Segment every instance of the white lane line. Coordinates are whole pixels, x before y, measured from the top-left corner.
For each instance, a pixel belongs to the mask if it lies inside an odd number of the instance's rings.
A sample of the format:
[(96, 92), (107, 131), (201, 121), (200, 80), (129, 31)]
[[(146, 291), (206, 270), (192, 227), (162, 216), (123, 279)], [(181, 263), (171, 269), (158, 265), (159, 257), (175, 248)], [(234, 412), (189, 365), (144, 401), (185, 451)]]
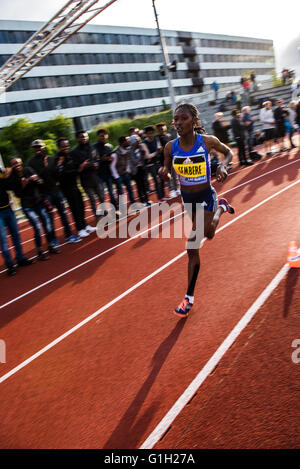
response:
[(140, 449), (151, 449), (162, 437), (176, 418), (216, 366), (220, 361), (227, 351), (232, 345), (239, 335), (249, 323), (260, 308), (286, 275), (289, 269), (289, 265), (285, 264), (244, 315), (229, 334), (205, 365), (168, 412), (140, 447)]
[(142, 285), (155, 276), (182, 257), (186, 253), (184, 252), (172, 259), (168, 262), (134, 285), (91, 315), (66, 332), (26, 360), (11, 370), (0, 378), (0, 383), (6, 380), (13, 375), (47, 351), (52, 348), (74, 332), (109, 308)]
[[(297, 159), (290, 162), (273, 170), (269, 171), (258, 176), (232, 188), (218, 195), (221, 196), (233, 190), (249, 183), (255, 180), (271, 173), (279, 170), (284, 167), (297, 162), (300, 161), (300, 159)], [(254, 166), (249, 166), (228, 174), (228, 177), (232, 175), (249, 169), (253, 169), (256, 166), (265, 162), (271, 161), (270, 158), (269, 160), (265, 160), (257, 162)], [(32, 238), (23, 242), (20, 244), (24, 245), (35, 240)], [(24, 229), (20, 230), (20, 234), (21, 232), (34, 229), (30, 226)], [(287, 155), (279, 155), (271, 159), (273, 160), (276, 158), (282, 158)], [(55, 229), (55, 231), (59, 231), (63, 230), (63, 226), (62, 226)], [(85, 218), (88, 219), (94, 216), (90, 215)], [(75, 225), (75, 222), (71, 222), (70, 225), (71, 226)], [(42, 238), (45, 237), (44, 231), (41, 235)], [(13, 249), (13, 245), (9, 247), (9, 251)], [(0, 273), (5, 271), (8, 269), (3, 269)], [(71, 211), (68, 216), (72, 217)], [(60, 218), (56, 215), (55, 220)], [(215, 178), (213, 182), (216, 182)], [(28, 221), (27, 219), (23, 221)], [(157, 204), (158, 202), (154, 203)], [(0, 252), (1, 254), (1, 249)]]
[[(145, 230), (141, 233), (129, 238), (124, 241), (89, 259), (60, 274), (30, 290), (7, 302), (0, 306), (0, 310), (13, 303), (21, 299), (38, 290), (62, 277), (68, 274), (73, 271), (78, 269), (92, 261), (123, 245), (131, 241), (132, 240), (140, 237), (147, 232), (151, 231), (177, 217), (182, 215), (182, 211), (180, 213), (169, 219), (163, 221), (156, 225)], [(265, 199), (246, 211), (239, 215), (234, 218), (218, 229), (216, 230), (216, 234), (237, 221), (238, 220), (270, 200), (279, 195), (300, 182), (300, 179), (291, 184)]]
[(165, 223), (167, 223), (176, 218), (183, 215), (184, 211), (177, 214), (166, 220), (148, 228), (142, 232), (137, 234), (110, 248), (90, 258), (60, 274), (37, 286), (30, 290), (29, 290), (15, 298), (1, 305), (0, 309), (2, 309), (18, 300), (23, 298), (36, 291), (51, 283), (68, 274), (75, 270), (76, 270), (108, 253), (117, 248), (124, 245), (129, 242), (140, 237), (144, 234), (157, 228), (161, 226)]
[[(0, 383), (1, 383), (16, 373), (34, 360), (53, 347), (84, 325), (96, 317), (111, 306), (119, 301), (158, 274), (185, 255), (187, 251), (183, 251), (178, 255), (134, 285), (117, 297), (102, 307), (94, 313), (85, 319), (68, 331), (56, 339), (36, 353), (1, 377), (0, 378)], [(231, 222), (227, 223), (215, 232), (217, 233), (229, 226), (234, 222), (243, 217), (264, 203), (292, 187), (296, 184), (300, 183), (300, 179), (275, 194), (251, 209), (245, 212)]]
[(238, 185), (233, 187), (233, 188), (227, 190), (221, 194), (219, 195), (223, 195), (234, 190), (243, 186), (258, 179), (277, 171), (281, 170), (281, 169), (298, 162), (300, 161), (300, 159), (296, 159), (298, 160), (294, 160), (286, 164), (274, 169), (264, 173), (256, 177)]
[[(234, 187), (223, 192), (217, 195), (220, 197), (232, 191), (260, 178), (272, 173), (273, 172), (278, 171), (283, 168), (290, 165), (300, 161), (300, 159), (298, 159), (290, 162), (286, 164), (268, 172), (262, 174), (256, 177)], [(30, 242), (34, 241), (34, 239), (30, 239), (22, 243), (22, 245)], [(0, 271), (0, 274), (6, 272), (7, 270), (8, 269), (4, 269)], [(128, 217), (123, 217), (118, 220), (119, 222)], [(64, 227), (59, 227), (56, 231), (62, 230), (63, 228)], [(42, 237), (44, 237), (45, 236), (43, 232)], [(13, 249), (12, 245), (9, 249)], [(157, 206), (157, 203), (152, 204)], [(86, 218), (89, 218), (93, 215), (90, 216)], [(243, 169), (249, 169), (247, 168), (249, 167), (245, 168)], [(74, 223), (73, 221), (72, 226)], [(33, 259), (34, 257), (30, 258)], [(282, 155), (279, 156), (282, 157)], [(261, 163), (256, 163), (259, 164)]]

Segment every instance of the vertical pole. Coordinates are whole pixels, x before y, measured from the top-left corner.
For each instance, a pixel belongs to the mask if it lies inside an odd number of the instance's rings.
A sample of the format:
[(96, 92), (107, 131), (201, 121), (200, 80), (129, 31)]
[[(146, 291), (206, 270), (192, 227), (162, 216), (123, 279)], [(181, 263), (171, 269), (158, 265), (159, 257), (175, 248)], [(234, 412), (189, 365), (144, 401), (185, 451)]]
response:
[(152, 0), (153, 7), (156, 21), (157, 25), (158, 34), (159, 34), (160, 41), (164, 63), (164, 68), (168, 83), (169, 93), (171, 100), (171, 105), (173, 113), (174, 113), (176, 105), (175, 100), (175, 96), (174, 91), (171, 80), (171, 73), (168, 66), (169, 66), (169, 58), (168, 53), (166, 47), (165, 39), (160, 29), (159, 25), (158, 16), (155, 5), (155, 0)]

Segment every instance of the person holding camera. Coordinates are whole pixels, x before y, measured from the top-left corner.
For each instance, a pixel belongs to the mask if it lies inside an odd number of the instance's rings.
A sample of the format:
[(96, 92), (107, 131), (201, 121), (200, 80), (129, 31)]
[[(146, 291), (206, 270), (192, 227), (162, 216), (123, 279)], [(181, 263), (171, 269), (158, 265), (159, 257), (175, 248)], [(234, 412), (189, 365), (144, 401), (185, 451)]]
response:
[(16, 256), (16, 262), (18, 267), (31, 265), (33, 261), (25, 257), (23, 251), (16, 217), (11, 207), (8, 192), (11, 188), (10, 176), (12, 171), (11, 168), (3, 169), (5, 168), (0, 168), (0, 246), (5, 264), (7, 268), (7, 272), (8, 276), (12, 276), (16, 274), (16, 269), (12, 258), (10, 252), (7, 239), (7, 230), (10, 233)]
[(64, 230), (65, 237), (67, 243), (79, 242), (80, 239), (72, 234), (68, 218), (65, 207), (63, 195), (57, 184), (55, 173), (56, 173), (55, 160), (52, 158), (46, 155), (46, 147), (44, 141), (39, 139), (32, 142), (32, 147), (35, 155), (27, 162), (27, 166), (31, 168), (35, 174), (37, 174), (42, 181), (41, 186), (41, 193), (48, 208), (48, 215), (50, 219), (53, 240), (52, 243), (54, 247), (58, 248), (59, 244), (55, 235), (55, 230), (54, 217), (52, 207), (56, 207), (60, 217)]
[(10, 165), (12, 169), (11, 180), (11, 187), (15, 194), (20, 200), (23, 211), (34, 231), (34, 237), (38, 259), (43, 261), (49, 258), (42, 248), (42, 233), (41, 224), (43, 227), (48, 244), (48, 252), (55, 254), (59, 252), (57, 247), (53, 244), (54, 236), (50, 219), (43, 201), (43, 197), (40, 189), (43, 183), (43, 182), (33, 170), (29, 167), (24, 168), (21, 158), (14, 157), (10, 159)]

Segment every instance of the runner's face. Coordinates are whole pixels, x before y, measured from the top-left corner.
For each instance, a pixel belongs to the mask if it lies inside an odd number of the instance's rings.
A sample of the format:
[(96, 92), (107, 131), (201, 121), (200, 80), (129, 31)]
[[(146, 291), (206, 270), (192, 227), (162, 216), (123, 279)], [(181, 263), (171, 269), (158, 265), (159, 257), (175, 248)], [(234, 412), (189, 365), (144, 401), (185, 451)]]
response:
[(192, 116), (188, 111), (184, 109), (180, 109), (175, 113), (174, 118), (174, 124), (177, 131), (180, 136), (186, 135), (187, 134), (191, 132), (193, 132), (194, 126), (194, 121)]

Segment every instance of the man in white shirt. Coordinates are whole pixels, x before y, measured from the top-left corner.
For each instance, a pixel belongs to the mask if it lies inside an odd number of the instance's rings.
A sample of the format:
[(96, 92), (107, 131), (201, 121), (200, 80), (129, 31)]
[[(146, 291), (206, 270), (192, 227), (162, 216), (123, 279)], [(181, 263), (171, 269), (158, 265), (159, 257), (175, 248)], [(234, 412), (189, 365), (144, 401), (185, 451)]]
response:
[(112, 160), (110, 167), (114, 183), (116, 184), (117, 189), (119, 197), (124, 194), (123, 185), (125, 185), (127, 190), (128, 196), (131, 204), (135, 204), (135, 200), (131, 183), (130, 166), (130, 144), (129, 137), (121, 136), (119, 139), (119, 145), (114, 151), (111, 156)]
[(262, 129), (265, 135), (265, 150), (266, 156), (270, 156), (276, 153), (272, 151), (272, 147), (274, 139), (275, 121), (274, 114), (272, 108), (272, 101), (267, 101), (263, 103), (263, 107), (260, 111), (259, 117), (262, 124)]

